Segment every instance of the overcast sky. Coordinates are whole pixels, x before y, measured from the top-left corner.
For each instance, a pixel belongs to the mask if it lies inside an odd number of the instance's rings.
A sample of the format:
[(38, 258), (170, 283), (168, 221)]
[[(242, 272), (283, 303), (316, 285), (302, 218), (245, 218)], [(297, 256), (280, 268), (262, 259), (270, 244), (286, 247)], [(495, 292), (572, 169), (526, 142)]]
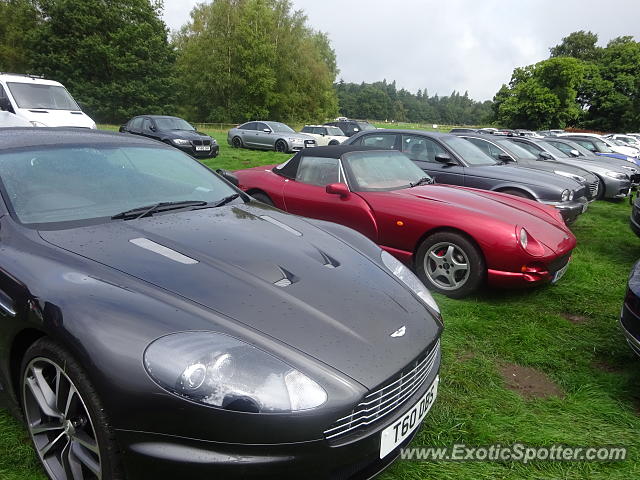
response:
[[(347, 3), (343, 0), (293, 0), (294, 7), (307, 13), (309, 25), (328, 34), (337, 55), (339, 77), (348, 82), (396, 81), (396, 86), (414, 92), (426, 88), (430, 94), (449, 95), (454, 89), (463, 93), (466, 89), (472, 98), (479, 100), (491, 99), (502, 84), (508, 82), (514, 67), (532, 64), (548, 57), (548, 49), (561, 41), (562, 37), (576, 30), (590, 30), (599, 35), (601, 46), (616, 36), (631, 35), (640, 41), (640, 0), (610, 0), (606, 2), (591, 0), (423, 0), (369, 0)], [(190, 10), (198, 0), (165, 0), (165, 21), (170, 28), (177, 29), (188, 21)]]

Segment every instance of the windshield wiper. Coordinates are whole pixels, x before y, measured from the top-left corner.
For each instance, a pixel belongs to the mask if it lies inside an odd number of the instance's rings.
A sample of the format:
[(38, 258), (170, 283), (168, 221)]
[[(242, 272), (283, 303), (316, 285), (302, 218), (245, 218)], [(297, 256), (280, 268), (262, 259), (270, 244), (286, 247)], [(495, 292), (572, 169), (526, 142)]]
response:
[(207, 201), (175, 201), (173, 202), (161, 202), (150, 205), (140, 207), (121, 212), (112, 216), (111, 219), (136, 219), (144, 217), (160, 211), (166, 211), (183, 208), (203, 206), (207, 205)]
[(412, 188), (416, 186), (428, 184), (433, 184), (434, 180), (430, 177), (423, 177), (421, 178), (415, 182), (410, 183), (409, 186)]
[(219, 201), (211, 205), (212, 208), (223, 206), (240, 197), (240, 193), (235, 193), (233, 194), (223, 198)]

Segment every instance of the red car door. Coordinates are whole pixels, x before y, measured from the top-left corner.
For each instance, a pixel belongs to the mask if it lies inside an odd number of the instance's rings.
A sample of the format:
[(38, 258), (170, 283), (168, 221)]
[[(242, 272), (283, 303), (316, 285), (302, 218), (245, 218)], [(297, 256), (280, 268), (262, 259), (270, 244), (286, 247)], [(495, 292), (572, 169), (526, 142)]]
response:
[(301, 158), (296, 177), (285, 181), (283, 193), (286, 210), (291, 213), (336, 223), (355, 229), (375, 242), (378, 241), (377, 227), (374, 215), (368, 203), (355, 192), (350, 192), (346, 195), (331, 194), (326, 192), (326, 184), (345, 183), (344, 173), (341, 171), (339, 159), (305, 156)]

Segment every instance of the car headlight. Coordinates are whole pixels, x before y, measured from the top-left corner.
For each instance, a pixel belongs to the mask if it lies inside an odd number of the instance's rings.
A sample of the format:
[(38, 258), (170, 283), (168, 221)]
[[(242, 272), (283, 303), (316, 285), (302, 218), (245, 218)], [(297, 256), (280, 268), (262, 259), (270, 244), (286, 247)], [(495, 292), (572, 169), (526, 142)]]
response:
[(439, 308), (428, 289), (424, 285), (420, 279), (416, 275), (397, 259), (385, 251), (382, 251), (381, 255), (381, 259), (385, 266), (412, 291), (421, 299), (423, 300), (425, 304), (438, 313), (440, 313)]
[(520, 229), (519, 237), (519, 241), (522, 247), (522, 248), (526, 250), (528, 245), (528, 236), (527, 231), (523, 228)]
[(576, 174), (572, 174), (572, 173), (560, 170), (554, 170), (554, 173), (558, 175), (573, 179), (581, 183), (585, 183), (586, 182), (586, 178)]
[(47, 127), (47, 125), (41, 122), (35, 121), (30, 121), (33, 127)]
[(173, 139), (171, 140), (174, 144), (183, 146), (190, 145), (191, 145), (191, 141), (190, 140), (182, 139)]
[(163, 388), (175, 394), (205, 405), (236, 411), (259, 413), (285, 413), (313, 409), (325, 403), (327, 399), (327, 392), (313, 380), (274, 356), (242, 341), (224, 334), (202, 331), (175, 333), (160, 338), (151, 343), (144, 353), (144, 365), (150, 377)]
[(288, 140), (293, 143), (299, 143), (303, 142), (303, 139), (299, 138), (289, 138)]
[(623, 180), (628, 179), (627, 175), (625, 174), (612, 171), (605, 171), (604, 175), (610, 178), (616, 179), (619, 180)]
[(211, 144), (214, 145), (218, 144), (217, 143), (216, 139), (211, 138), (213, 139), (211, 139)]
[(574, 192), (571, 190), (566, 189), (562, 191), (561, 196), (561, 201), (566, 202), (564, 201), (569, 201), (573, 199)]

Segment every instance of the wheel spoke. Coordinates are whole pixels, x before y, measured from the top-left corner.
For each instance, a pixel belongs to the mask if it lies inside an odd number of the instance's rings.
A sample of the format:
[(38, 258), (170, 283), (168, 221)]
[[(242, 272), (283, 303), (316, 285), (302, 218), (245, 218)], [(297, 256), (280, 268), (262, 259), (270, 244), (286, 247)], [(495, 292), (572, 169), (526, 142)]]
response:
[(43, 433), (51, 431), (61, 430), (65, 429), (61, 423), (40, 423), (33, 425), (29, 425), (30, 430), (33, 435), (37, 435)]
[(453, 245), (449, 245), (445, 254), (443, 257), (448, 263), (453, 263), (454, 261), (453, 255), (454, 253), (454, 247)]
[(77, 442), (77, 437), (71, 442), (71, 451), (73, 455), (78, 460), (88, 468), (92, 472), (99, 478), (101, 478), (101, 470), (99, 462), (83, 448), (79, 445), (81, 444)]
[(69, 416), (69, 412), (72, 401), (77, 392), (74, 386), (70, 384), (70, 386), (65, 406), (64, 412), (64, 416), (67, 417)]
[[(47, 416), (55, 418), (62, 418), (61, 414), (55, 407), (55, 395), (47, 384), (43, 377), (41, 378), (42, 382), (39, 382), (35, 373), (35, 368), (31, 372), (35, 375), (27, 377), (27, 386), (35, 399), (41, 411)], [(42, 383), (46, 386), (44, 392), (42, 387), (41, 387)], [(48, 402), (53, 398), (53, 404)]]
[(443, 261), (443, 257), (439, 256), (435, 251), (431, 251), (429, 254), (429, 258), (436, 262), (436, 265), (441, 265)]
[(73, 440), (75, 441), (83, 447), (87, 449), (96, 454), (99, 454), (99, 449), (97, 443), (84, 432), (83, 431), (79, 431), (74, 435)]
[(68, 480), (83, 480), (84, 476), (82, 470), (82, 466), (80, 462), (77, 458), (73, 451), (73, 443), (69, 442), (65, 448), (62, 453), (62, 461), (66, 476)]
[(43, 447), (39, 449), (39, 452), (43, 459), (51, 449), (65, 436), (65, 432), (61, 432), (60, 434), (48, 443)]

